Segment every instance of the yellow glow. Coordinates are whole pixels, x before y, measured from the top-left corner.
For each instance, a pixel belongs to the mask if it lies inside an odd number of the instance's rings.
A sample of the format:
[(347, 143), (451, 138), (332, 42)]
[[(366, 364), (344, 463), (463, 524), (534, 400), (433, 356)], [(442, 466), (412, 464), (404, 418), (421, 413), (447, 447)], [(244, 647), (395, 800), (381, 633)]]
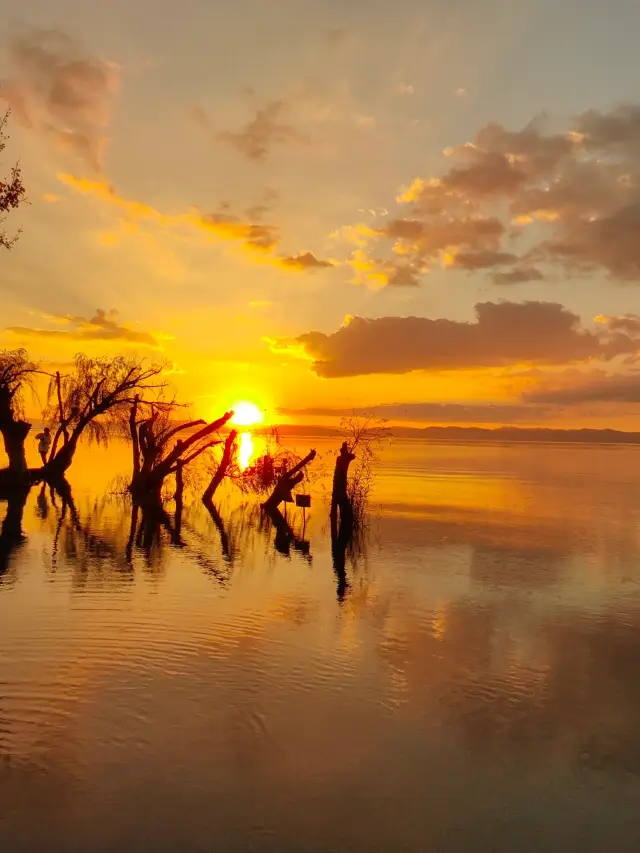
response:
[(264, 421), (264, 414), (256, 404), (246, 401), (239, 401), (231, 407), (235, 414), (232, 419), (232, 424), (236, 426), (251, 426), (259, 424)]
[(244, 471), (250, 465), (254, 452), (254, 444), (252, 436), (249, 432), (242, 432), (239, 437), (239, 441), (237, 458), (240, 469)]

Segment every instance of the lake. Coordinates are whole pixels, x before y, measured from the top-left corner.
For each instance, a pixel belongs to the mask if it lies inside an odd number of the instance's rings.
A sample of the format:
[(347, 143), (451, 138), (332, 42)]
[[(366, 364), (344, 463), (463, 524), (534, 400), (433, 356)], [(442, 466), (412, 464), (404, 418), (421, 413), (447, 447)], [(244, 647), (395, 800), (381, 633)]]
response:
[[(131, 507), (109, 484), (127, 465), (127, 448), (82, 448), (70, 473), (74, 504), (33, 488), (24, 511), (22, 542), (4, 551), (0, 590), (0, 850), (56, 853), (266, 851), (434, 853), (619, 852), (640, 850), (640, 446), (438, 445), (399, 440), (384, 452), (367, 532), (342, 555), (332, 554), (323, 481), (314, 483), (311, 510), (287, 509), (293, 536), (282, 536), (261, 516), (256, 500), (225, 487), (214, 520), (197, 500), (186, 506), (179, 542), (166, 531), (130, 541)], [(326, 440), (308, 439), (299, 448), (318, 447), (329, 470), (331, 449)]]

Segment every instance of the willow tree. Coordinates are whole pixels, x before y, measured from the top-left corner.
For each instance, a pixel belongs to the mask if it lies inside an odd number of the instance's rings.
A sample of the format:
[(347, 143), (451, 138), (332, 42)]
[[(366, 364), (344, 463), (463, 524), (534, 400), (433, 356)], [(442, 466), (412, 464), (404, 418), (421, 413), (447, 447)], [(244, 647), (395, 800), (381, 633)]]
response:
[(99, 443), (106, 443), (111, 435), (123, 432), (128, 421), (130, 407), (136, 398), (143, 404), (160, 406), (167, 383), (161, 378), (166, 365), (153, 363), (135, 356), (127, 356), (91, 358), (81, 354), (76, 356), (73, 370), (67, 375), (56, 374), (50, 380), (45, 416), (48, 421), (57, 425), (49, 458), (41, 473), (42, 478), (54, 482), (63, 478), (72, 463), (80, 439), (86, 437)]
[(7, 486), (14, 487), (21, 484), (28, 485), (29, 475), (25, 451), (25, 442), (32, 425), (23, 418), (24, 393), (26, 388), (31, 386), (32, 379), (37, 370), (37, 365), (29, 359), (27, 352), (23, 349), (0, 351), (0, 427), (9, 464), (0, 478)]
[[(0, 178), (0, 248), (11, 248), (19, 236), (19, 231), (11, 238), (4, 230), (3, 226), (7, 213), (16, 208), (25, 201), (25, 189), (22, 182), (20, 167), (16, 163), (11, 170), (7, 178)], [(7, 138), (6, 127), (10, 112), (6, 111), (4, 115), (0, 120), (0, 154), (5, 150)]]

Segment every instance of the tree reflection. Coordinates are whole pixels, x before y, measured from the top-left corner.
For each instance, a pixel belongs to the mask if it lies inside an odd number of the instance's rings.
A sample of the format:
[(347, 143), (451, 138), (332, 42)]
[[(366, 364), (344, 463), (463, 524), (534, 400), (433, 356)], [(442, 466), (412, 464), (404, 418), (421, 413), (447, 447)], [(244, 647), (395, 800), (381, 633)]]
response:
[(289, 523), (288, 518), (276, 507), (270, 506), (266, 506), (262, 508), (265, 516), (275, 530), (274, 547), (276, 551), (286, 557), (291, 557), (291, 547), (310, 563), (312, 559), (310, 552), (310, 543), (304, 536), (304, 532), (297, 534)]
[[(135, 501), (121, 488), (97, 497), (85, 492), (77, 499), (69, 483), (63, 480), (53, 488), (44, 483), (31, 493), (33, 516), (40, 530), (50, 535), (49, 545), (44, 548), (45, 564), (53, 576), (63, 570), (70, 571), (74, 588), (80, 588), (92, 583), (130, 583), (139, 566), (157, 579), (163, 575), (176, 549), (221, 586), (227, 586), (237, 566), (245, 569), (257, 560), (260, 566), (272, 566), (279, 558), (300, 559), (309, 565), (313, 559), (306, 514), (263, 508), (257, 501), (247, 500), (238, 501), (224, 494), (220, 503), (196, 501), (182, 505), (174, 513), (171, 503), (146, 505)], [(355, 570), (363, 550), (362, 535), (354, 537), (352, 529), (347, 536), (344, 529), (331, 540), (332, 565), (337, 579), (337, 597), (342, 602), (349, 591), (348, 574)], [(9, 502), (0, 540), (0, 556), (3, 573), (7, 570), (10, 558), (25, 541), (22, 520), (27, 494), (19, 498), (14, 494)]]
[[(108, 496), (92, 502), (83, 518), (77, 507), (69, 483), (63, 480), (51, 493), (55, 524), (52, 532), (51, 571), (55, 573), (59, 570), (62, 561), (72, 569), (73, 586), (84, 586), (90, 577), (114, 580), (130, 580), (130, 569), (126, 559), (126, 549), (122, 547), (124, 516), (120, 511), (114, 514), (115, 524), (106, 524), (106, 512), (111, 503)], [(49, 520), (51, 516), (48, 512), (44, 520)]]
[(5, 578), (16, 557), (17, 553), (22, 547), (26, 539), (22, 529), (23, 516), (27, 498), (28, 492), (19, 490), (9, 493), (6, 498), (7, 506), (6, 513), (0, 528), (0, 582)]

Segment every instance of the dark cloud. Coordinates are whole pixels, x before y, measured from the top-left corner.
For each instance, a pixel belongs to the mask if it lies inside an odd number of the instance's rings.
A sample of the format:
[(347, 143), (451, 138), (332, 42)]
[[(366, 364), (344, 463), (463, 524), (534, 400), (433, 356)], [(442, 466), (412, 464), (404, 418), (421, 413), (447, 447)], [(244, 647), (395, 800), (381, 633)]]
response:
[[(544, 275), (604, 273), (619, 281), (640, 281), (640, 126), (640, 105), (628, 103), (606, 113), (592, 110), (575, 117), (564, 133), (548, 132), (546, 122), (540, 119), (515, 132), (491, 122), (478, 132), (472, 142), (447, 151), (450, 167), (441, 174), (417, 179), (397, 200), (408, 207), (409, 216), (390, 220), (383, 228), (372, 228), (358, 233), (361, 266), (363, 253), (379, 266), (399, 253), (419, 280), (436, 262), (449, 269), (489, 270), (496, 284), (513, 284), (540, 280)], [(513, 269), (503, 273), (495, 268), (513, 262)], [(521, 251), (513, 252), (516, 240)]]
[(436, 260), (441, 253), (447, 251), (497, 251), (506, 226), (497, 218), (469, 217), (449, 219), (443, 222), (431, 223), (415, 219), (397, 219), (391, 221), (375, 232), (378, 236), (401, 241), (409, 244), (414, 257), (423, 260)]
[(632, 335), (640, 335), (640, 315), (632, 314), (604, 317), (597, 317), (598, 321), (606, 324), (609, 329), (626, 333)]
[(300, 409), (282, 408), (278, 410), (279, 414), (294, 417), (347, 417), (355, 414), (362, 416), (373, 415), (396, 422), (404, 421), (409, 422), (447, 424), (488, 424), (529, 423), (542, 420), (553, 411), (548, 407), (517, 404), (503, 404), (481, 403), (468, 404), (425, 402), (412, 402), (408, 403), (379, 404), (371, 407), (351, 408), (312, 407)]
[(490, 123), (478, 132), (475, 141), (475, 149), (505, 156), (515, 163), (519, 172), (529, 180), (549, 176), (565, 158), (572, 154), (574, 147), (572, 140), (565, 134), (546, 134), (541, 131), (540, 122), (534, 121), (520, 131), (513, 132), (507, 130), (497, 123)]
[(381, 373), (401, 374), (416, 370), (450, 370), (514, 365), (522, 363), (561, 364), (592, 359), (610, 359), (618, 355), (635, 353), (640, 342), (626, 333), (610, 330), (603, 324), (593, 330), (582, 329), (579, 317), (556, 303), (534, 302), (515, 303), (503, 301), (476, 304), (476, 322), (461, 322), (421, 317), (384, 317), (372, 320), (356, 316), (331, 335), (313, 331), (295, 338), (276, 341), (276, 349), (302, 353), (313, 362), (312, 369), (320, 376), (328, 378)]
[(618, 147), (627, 151), (637, 158), (640, 153), (640, 104), (624, 104), (607, 113), (596, 110), (590, 110), (579, 116), (576, 122), (576, 131), (584, 136), (583, 144), (586, 149), (598, 151)]
[(244, 156), (251, 160), (258, 161), (264, 161), (274, 146), (291, 143), (298, 144), (309, 144), (309, 138), (300, 132), (293, 126), (282, 121), (282, 115), (286, 108), (282, 101), (274, 101), (259, 109), (253, 119), (249, 122), (239, 131), (223, 131), (219, 137), (231, 145)]
[(294, 256), (284, 257), (280, 257), (281, 265), (287, 268), (301, 271), (328, 268), (333, 267), (334, 263), (330, 261), (319, 259), (311, 252), (306, 252)]
[(606, 376), (598, 375), (578, 381), (574, 384), (561, 387), (541, 387), (527, 394), (524, 399), (529, 402), (547, 404), (562, 404), (571, 405), (589, 403), (640, 403), (640, 371), (622, 374)]
[(119, 73), (116, 66), (101, 59), (89, 56), (79, 43), (66, 34), (53, 30), (33, 29), (16, 36), (9, 42), (8, 55), (11, 71), (10, 76), (0, 81), (0, 94), (9, 101), (17, 118), (25, 126), (46, 132), (61, 146), (67, 149), (97, 171), (101, 170), (108, 140), (108, 130), (112, 100), (118, 87)]
[(47, 329), (16, 326), (7, 327), (5, 331), (27, 338), (44, 338), (74, 341), (88, 341), (93, 340), (126, 342), (154, 348), (158, 347), (158, 341), (148, 332), (132, 329), (117, 322), (118, 312), (114, 310), (108, 312), (102, 309), (97, 309), (96, 314), (91, 318), (69, 315), (61, 315), (48, 319), (64, 328)]
[(518, 267), (505, 272), (497, 272), (492, 275), (493, 282), (498, 285), (513, 285), (517, 284), (543, 280), (543, 276), (541, 272), (534, 268)]
[(472, 271), (492, 267), (512, 264), (518, 261), (518, 256), (511, 253), (489, 250), (481, 250), (473, 252), (460, 252), (454, 255), (450, 265), (456, 268)]
[(406, 264), (388, 263), (386, 267), (384, 274), (386, 278), (386, 284), (391, 286), (404, 287), (413, 287), (418, 286), (419, 282), (418, 272), (412, 265)]
[(640, 232), (640, 197), (632, 203), (621, 207), (610, 214), (586, 220), (582, 218), (564, 224), (558, 231), (557, 239), (552, 239), (542, 242), (531, 256), (547, 260), (560, 262), (568, 271), (587, 272), (603, 269), (619, 280), (640, 281), (640, 242), (637, 237)]

